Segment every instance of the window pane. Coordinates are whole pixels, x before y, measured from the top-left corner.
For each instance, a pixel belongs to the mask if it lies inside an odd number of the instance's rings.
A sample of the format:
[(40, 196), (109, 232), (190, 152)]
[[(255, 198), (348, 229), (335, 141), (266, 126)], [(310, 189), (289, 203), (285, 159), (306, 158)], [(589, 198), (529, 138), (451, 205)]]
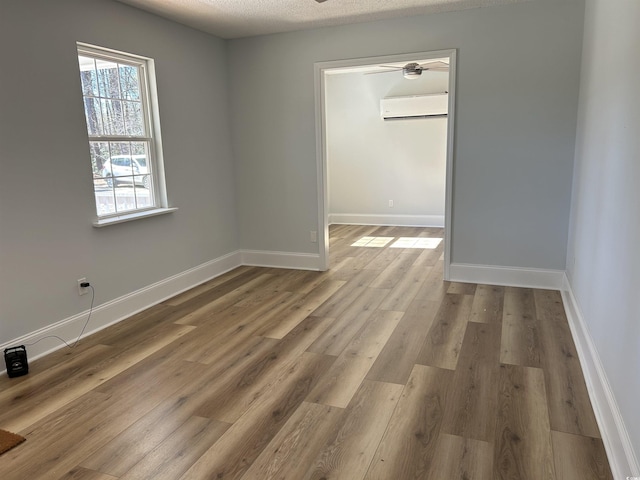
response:
[(135, 136), (145, 136), (144, 125), (142, 110), (142, 106), (140, 102), (123, 101), (124, 110), (125, 128), (126, 135)]
[(116, 213), (115, 199), (114, 194), (114, 189), (105, 185), (104, 180), (94, 179), (94, 189), (96, 205), (96, 211), (98, 216), (108, 215)]
[(135, 190), (132, 185), (127, 185), (123, 187), (116, 189), (116, 208), (118, 212), (124, 212), (134, 210), (137, 208), (136, 201)]
[(122, 94), (121, 98), (131, 100), (140, 100), (140, 87), (138, 79), (138, 68), (132, 66), (120, 65), (120, 82)]
[(94, 59), (89, 57), (78, 56), (82, 86), (83, 95), (88, 96), (98, 96), (98, 91), (97, 76), (95, 68), (95, 63)]
[(92, 171), (95, 176), (103, 177), (103, 170), (107, 161), (110, 157), (110, 151), (108, 142), (89, 142), (90, 152), (92, 167)]
[(132, 155), (140, 155), (146, 157), (143, 161), (146, 166), (146, 158), (148, 158), (148, 142), (137, 141), (139, 142), (129, 142), (130, 150)]
[(110, 152), (111, 156), (126, 156), (131, 155), (131, 142), (109, 142), (110, 146)]
[(145, 187), (146, 182), (148, 182), (148, 176), (135, 176), (135, 183), (137, 187), (135, 189), (136, 201), (139, 208), (148, 208), (153, 206), (153, 201), (151, 195), (151, 191)]
[(123, 102), (119, 100), (101, 100), (102, 111), (103, 113), (104, 133), (108, 135), (125, 135)]
[(87, 130), (89, 135), (103, 135), (103, 127), (100, 102), (98, 99), (89, 97), (84, 99), (85, 114), (87, 125)]
[(99, 96), (109, 98), (121, 98), (120, 92), (118, 68), (117, 63), (112, 62), (99, 59), (96, 59), (97, 72), (99, 92)]

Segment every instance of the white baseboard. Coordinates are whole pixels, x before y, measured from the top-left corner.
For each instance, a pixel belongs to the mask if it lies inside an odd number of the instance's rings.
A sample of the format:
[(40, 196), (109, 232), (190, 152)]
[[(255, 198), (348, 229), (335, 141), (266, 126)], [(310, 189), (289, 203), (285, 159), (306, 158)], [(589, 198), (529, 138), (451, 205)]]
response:
[[(132, 315), (235, 268), (241, 265), (241, 257), (240, 252), (236, 251), (200, 265), (148, 286), (100, 305), (94, 308), (88, 326), (81, 338), (88, 336), (125, 319)], [(89, 314), (87, 310), (16, 339), (0, 347), (2, 349), (12, 346), (30, 344), (50, 335), (56, 335), (71, 344), (75, 342), (85, 323)], [(58, 339), (49, 338), (27, 348), (29, 361), (37, 359), (65, 346)], [(0, 370), (1, 374), (7, 370)]]
[(320, 271), (320, 258), (319, 254), (309, 254), (285, 252), (241, 250), (241, 261), (242, 265), (291, 269), (308, 270)]
[(385, 215), (379, 214), (329, 214), (329, 224), (368, 225), (391, 226), (406, 226), (429, 227), (437, 227), (444, 228), (445, 215), (393, 215), (389, 214)]
[(559, 270), (529, 269), (524, 268), (452, 263), (449, 267), (449, 280), (459, 282), (476, 283), (531, 288), (551, 289), (562, 290), (564, 271)]
[(563, 280), (562, 295), (566, 313), (576, 347), (589, 394), (613, 475), (614, 479), (622, 479), (632, 476), (640, 476), (640, 468), (624, 422), (612, 391), (605, 371), (588, 328), (572, 290), (571, 285), (565, 273)]

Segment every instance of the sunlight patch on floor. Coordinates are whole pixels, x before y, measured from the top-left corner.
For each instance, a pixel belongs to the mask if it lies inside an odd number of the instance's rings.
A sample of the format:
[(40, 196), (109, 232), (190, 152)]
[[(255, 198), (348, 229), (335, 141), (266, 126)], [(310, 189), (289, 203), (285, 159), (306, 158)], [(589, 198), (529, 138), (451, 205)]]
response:
[(410, 237), (401, 237), (389, 247), (391, 248), (404, 248), (427, 249), (434, 249), (438, 247), (442, 240), (442, 238), (438, 238)]
[[(435, 249), (442, 242), (442, 238), (410, 237), (399, 237), (389, 248), (403, 248), (426, 249)], [(380, 248), (384, 247), (396, 238), (394, 237), (386, 237), (364, 236), (352, 244), (353, 247), (361, 247)]]
[(366, 236), (361, 238), (351, 245), (355, 247), (371, 247), (380, 248), (384, 247), (396, 237), (378, 237)]

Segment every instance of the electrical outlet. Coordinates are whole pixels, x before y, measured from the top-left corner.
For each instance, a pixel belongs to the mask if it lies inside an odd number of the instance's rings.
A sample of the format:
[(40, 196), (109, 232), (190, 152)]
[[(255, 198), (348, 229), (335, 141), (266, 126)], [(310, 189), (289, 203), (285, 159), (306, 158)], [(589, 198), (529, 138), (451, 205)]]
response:
[(87, 282), (86, 278), (82, 278), (77, 280), (78, 295), (79, 294), (81, 296), (89, 293), (89, 287), (82, 287), (81, 284)]
[(317, 243), (317, 231), (310, 231), (310, 241), (313, 243)]
[(389, 200), (388, 205), (391, 209), (394, 205), (394, 204), (393, 200)]

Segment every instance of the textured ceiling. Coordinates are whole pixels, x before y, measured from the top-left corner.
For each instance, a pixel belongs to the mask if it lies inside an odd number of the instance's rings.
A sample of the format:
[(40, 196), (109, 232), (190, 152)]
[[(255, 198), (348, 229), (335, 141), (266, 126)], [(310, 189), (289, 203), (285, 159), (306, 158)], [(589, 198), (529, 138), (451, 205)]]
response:
[(353, 23), (420, 14), (432, 13), (522, 2), (528, 0), (329, 0), (319, 3), (314, 0), (118, 0), (125, 3), (227, 39), (298, 30), (309, 28)]

